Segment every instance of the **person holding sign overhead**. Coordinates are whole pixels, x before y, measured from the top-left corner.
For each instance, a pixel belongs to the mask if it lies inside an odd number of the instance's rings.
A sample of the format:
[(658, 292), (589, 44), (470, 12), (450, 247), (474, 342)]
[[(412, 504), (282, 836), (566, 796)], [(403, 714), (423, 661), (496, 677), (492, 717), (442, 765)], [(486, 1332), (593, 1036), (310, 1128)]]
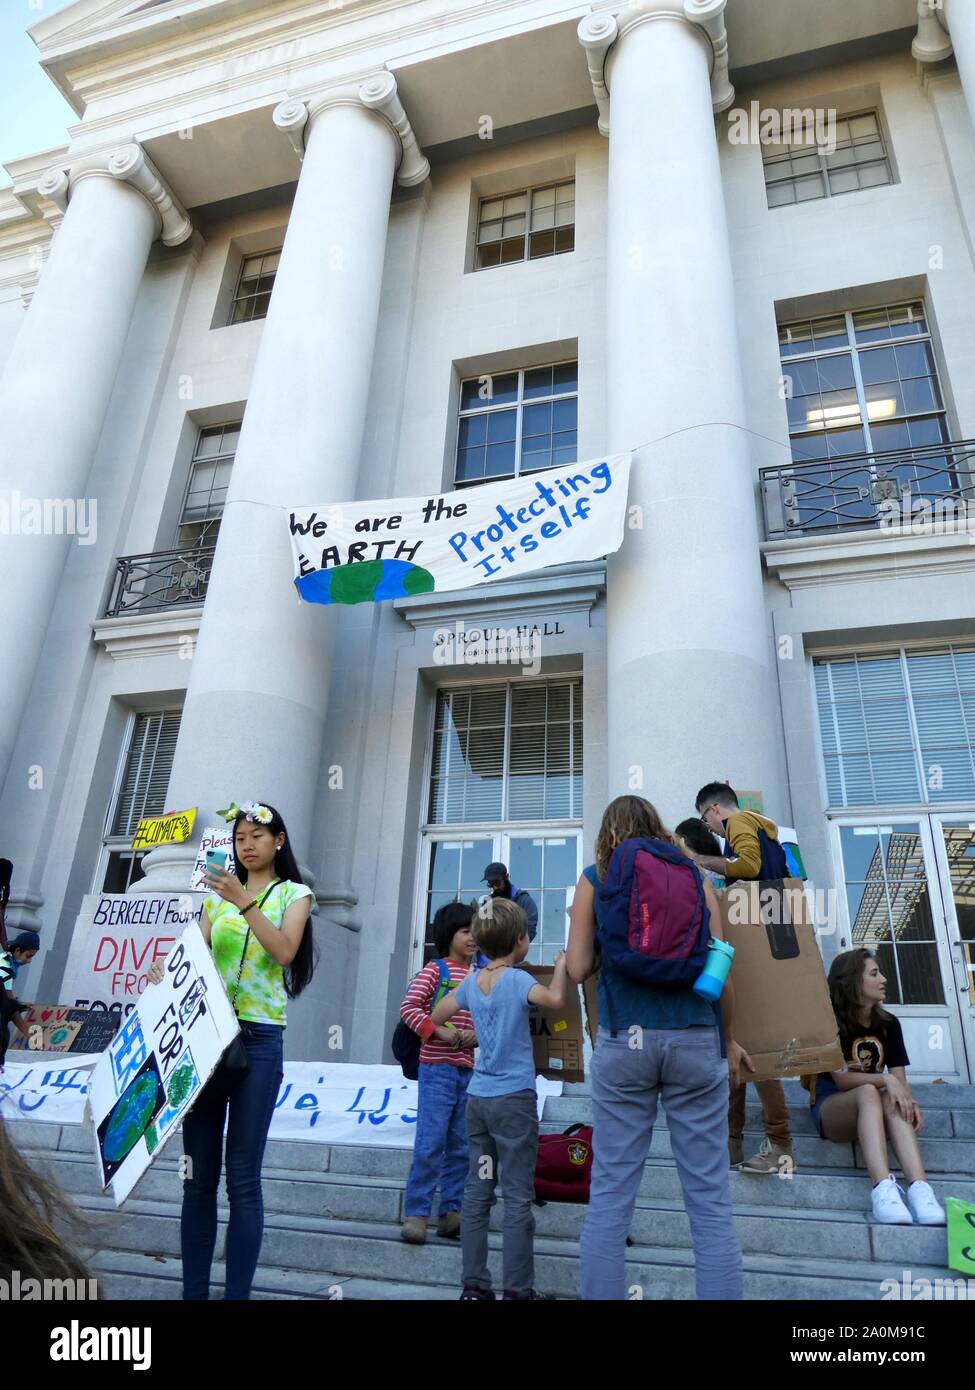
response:
[[(233, 825), (233, 873), (223, 868), (224, 852), (208, 851), (206, 876), (212, 892), (205, 900), (199, 923), (242, 1028), (183, 1123), (183, 1141), (188, 1167), (184, 1183), (181, 1228), (184, 1300), (207, 1300), (217, 1229), (217, 1193), (221, 1171), (224, 1125), (227, 1120), (226, 1163), (230, 1213), (226, 1245), (226, 1300), (249, 1300), (263, 1237), (262, 1160), (283, 1073), (283, 1042), (287, 998), (295, 999), (310, 982), (314, 967), (310, 888), (303, 884), (281, 815), (273, 806), (247, 801), (220, 813)], [(163, 979), (163, 962), (155, 962), (148, 972), (151, 984)]]

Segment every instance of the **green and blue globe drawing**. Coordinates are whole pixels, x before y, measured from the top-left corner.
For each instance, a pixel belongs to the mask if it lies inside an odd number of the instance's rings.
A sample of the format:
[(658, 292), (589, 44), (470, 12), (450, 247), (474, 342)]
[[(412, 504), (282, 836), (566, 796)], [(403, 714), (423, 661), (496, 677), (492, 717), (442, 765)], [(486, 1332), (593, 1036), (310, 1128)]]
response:
[(151, 1122), (158, 1103), (159, 1079), (155, 1069), (141, 1072), (119, 1098), (109, 1117), (102, 1141), (102, 1154), (106, 1164), (117, 1165), (121, 1163), (145, 1132)]
[(351, 604), (410, 596), (435, 591), (435, 578), (427, 569), (403, 560), (386, 560), (380, 559), (320, 570), (295, 578), (295, 585), (302, 599), (308, 602), (323, 604)]

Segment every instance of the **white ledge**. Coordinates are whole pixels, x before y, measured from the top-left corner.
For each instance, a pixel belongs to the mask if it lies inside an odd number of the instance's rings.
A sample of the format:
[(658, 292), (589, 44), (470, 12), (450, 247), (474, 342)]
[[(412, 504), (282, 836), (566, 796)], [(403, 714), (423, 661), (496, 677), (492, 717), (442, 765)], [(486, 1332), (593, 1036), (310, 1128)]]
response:
[(416, 629), (467, 619), (474, 622), (497, 621), (532, 615), (554, 615), (583, 611), (588, 613), (606, 590), (605, 562), (598, 561), (553, 567), (518, 578), (492, 582), (468, 589), (418, 595), (394, 600), (393, 606)]
[(194, 640), (199, 629), (203, 610), (202, 604), (176, 609), (170, 608), (100, 619), (91, 624), (94, 642), (102, 646), (115, 660), (176, 655), (189, 637)]
[(963, 574), (975, 570), (975, 523), (969, 523), (946, 534), (935, 525), (906, 529), (901, 527), (816, 536), (798, 537), (764, 543), (761, 548), (768, 571), (777, 577), (791, 590), (831, 583), (875, 582), (885, 577), (914, 578), (944, 574), (953, 570)]

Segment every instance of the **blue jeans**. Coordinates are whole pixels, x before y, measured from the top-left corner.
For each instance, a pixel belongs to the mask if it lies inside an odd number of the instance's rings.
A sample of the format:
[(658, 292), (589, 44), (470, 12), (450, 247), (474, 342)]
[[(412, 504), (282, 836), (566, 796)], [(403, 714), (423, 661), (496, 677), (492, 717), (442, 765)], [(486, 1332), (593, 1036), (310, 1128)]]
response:
[(208, 1300), (211, 1269), (217, 1235), (217, 1194), (221, 1172), (224, 1126), (229, 1104), (226, 1144), (226, 1178), (230, 1210), (225, 1252), (226, 1272), (225, 1299), (249, 1300), (262, 1242), (264, 1217), (261, 1171), (266, 1141), (283, 1074), (283, 1028), (277, 1025), (241, 1022), (241, 1036), (251, 1064), (246, 1074), (228, 1084), (221, 1084), (219, 1072), (208, 1082), (183, 1124), (183, 1149), (190, 1162), (184, 1183), (181, 1224), (184, 1300)]
[(730, 1301), (743, 1297), (742, 1256), (732, 1217), (728, 1157), (728, 1069), (721, 1057), (717, 1028), (693, 1027), (676, 1030), (642, 1030), (641, 1047), (630, 1047), (631, 1035), (625, 1031), (614, 1037), (600, 1027), (592, 1062), (593, 1160), (590, 1201), (581, 1240), (582, 1299), (625, 1300), (625, 1246), (655, 1122), (659, 1097), (663, 1099), (694, 1247), (697, 1298)]
[(439, 1213), (456, 1212), (461, 1209), (467, 1166), (466, 1106), (468, 1085), (474, 1069), (445, 1063), (420, 1064), (418, 1071), (418, 1115), (414, 1141), (413, 1157), (406, 1186), (405, 1217), (429, 1218), (435, 1189), (440, 1188)]

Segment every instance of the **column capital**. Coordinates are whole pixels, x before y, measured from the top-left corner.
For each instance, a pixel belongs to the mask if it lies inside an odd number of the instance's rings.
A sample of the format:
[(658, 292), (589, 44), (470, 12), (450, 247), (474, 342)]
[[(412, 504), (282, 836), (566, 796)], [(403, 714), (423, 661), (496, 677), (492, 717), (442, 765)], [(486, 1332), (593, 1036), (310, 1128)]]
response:
[(273, 118), (275, 126), (288, 137), (300, 159), (304, 156), (308, 134), (314, 121), (326, 111), (337, 106), (361, 107), (376, 114), (389, 129), (398, 146), (397, 182), (405, 187), (421, 184), (430, 176), (430, 164), (420, 149), (407, 114), (399, 97), (396, 80), (392, 74), (385, 70), (369, 76), (360, 82), (332, 88), (324, 92), (302, 98), (288, 98), (274, 109)]
[(917, 8), (918, 24), (917, 32), (912, 44), (912, 55), (918, 61), (925, 64), (938, 63), (950, 57), (953, 51), (952, 42), (946, 27), (942, 0), (918, 0)]
[(577, 32), (580, 43), (586, 51), (590, 75), (599, 113), (598, 128), (602, 134), (609, 135), (610, 94), (606, 73), (607, 59), (613, 46), (622, 41), (629, 32), (647, 23), (659, 20), (677, 20), (688, 24), (707, 46), (711, 81), (712, 108), (716, 114), (732, 106), (735, 94), (728, 73), (728, 43), (724, 15), (727, 0), (633, 0), (615, 16), (605, 13), (591, 13), (580, 21)]
[(115, 150), (85, 157), (67, 169), (55, 165), (41, 180), (38, 187), (40, 193), (64, 213), (76, 186), (86, 178), (107, 177), (126, 183), (142, 196), (152, 208), (157, 218), (157, 235), (167, 247), (179, 245), (191, 236), (193, 227), (188, 214), (139, 144), (132, 142)]

